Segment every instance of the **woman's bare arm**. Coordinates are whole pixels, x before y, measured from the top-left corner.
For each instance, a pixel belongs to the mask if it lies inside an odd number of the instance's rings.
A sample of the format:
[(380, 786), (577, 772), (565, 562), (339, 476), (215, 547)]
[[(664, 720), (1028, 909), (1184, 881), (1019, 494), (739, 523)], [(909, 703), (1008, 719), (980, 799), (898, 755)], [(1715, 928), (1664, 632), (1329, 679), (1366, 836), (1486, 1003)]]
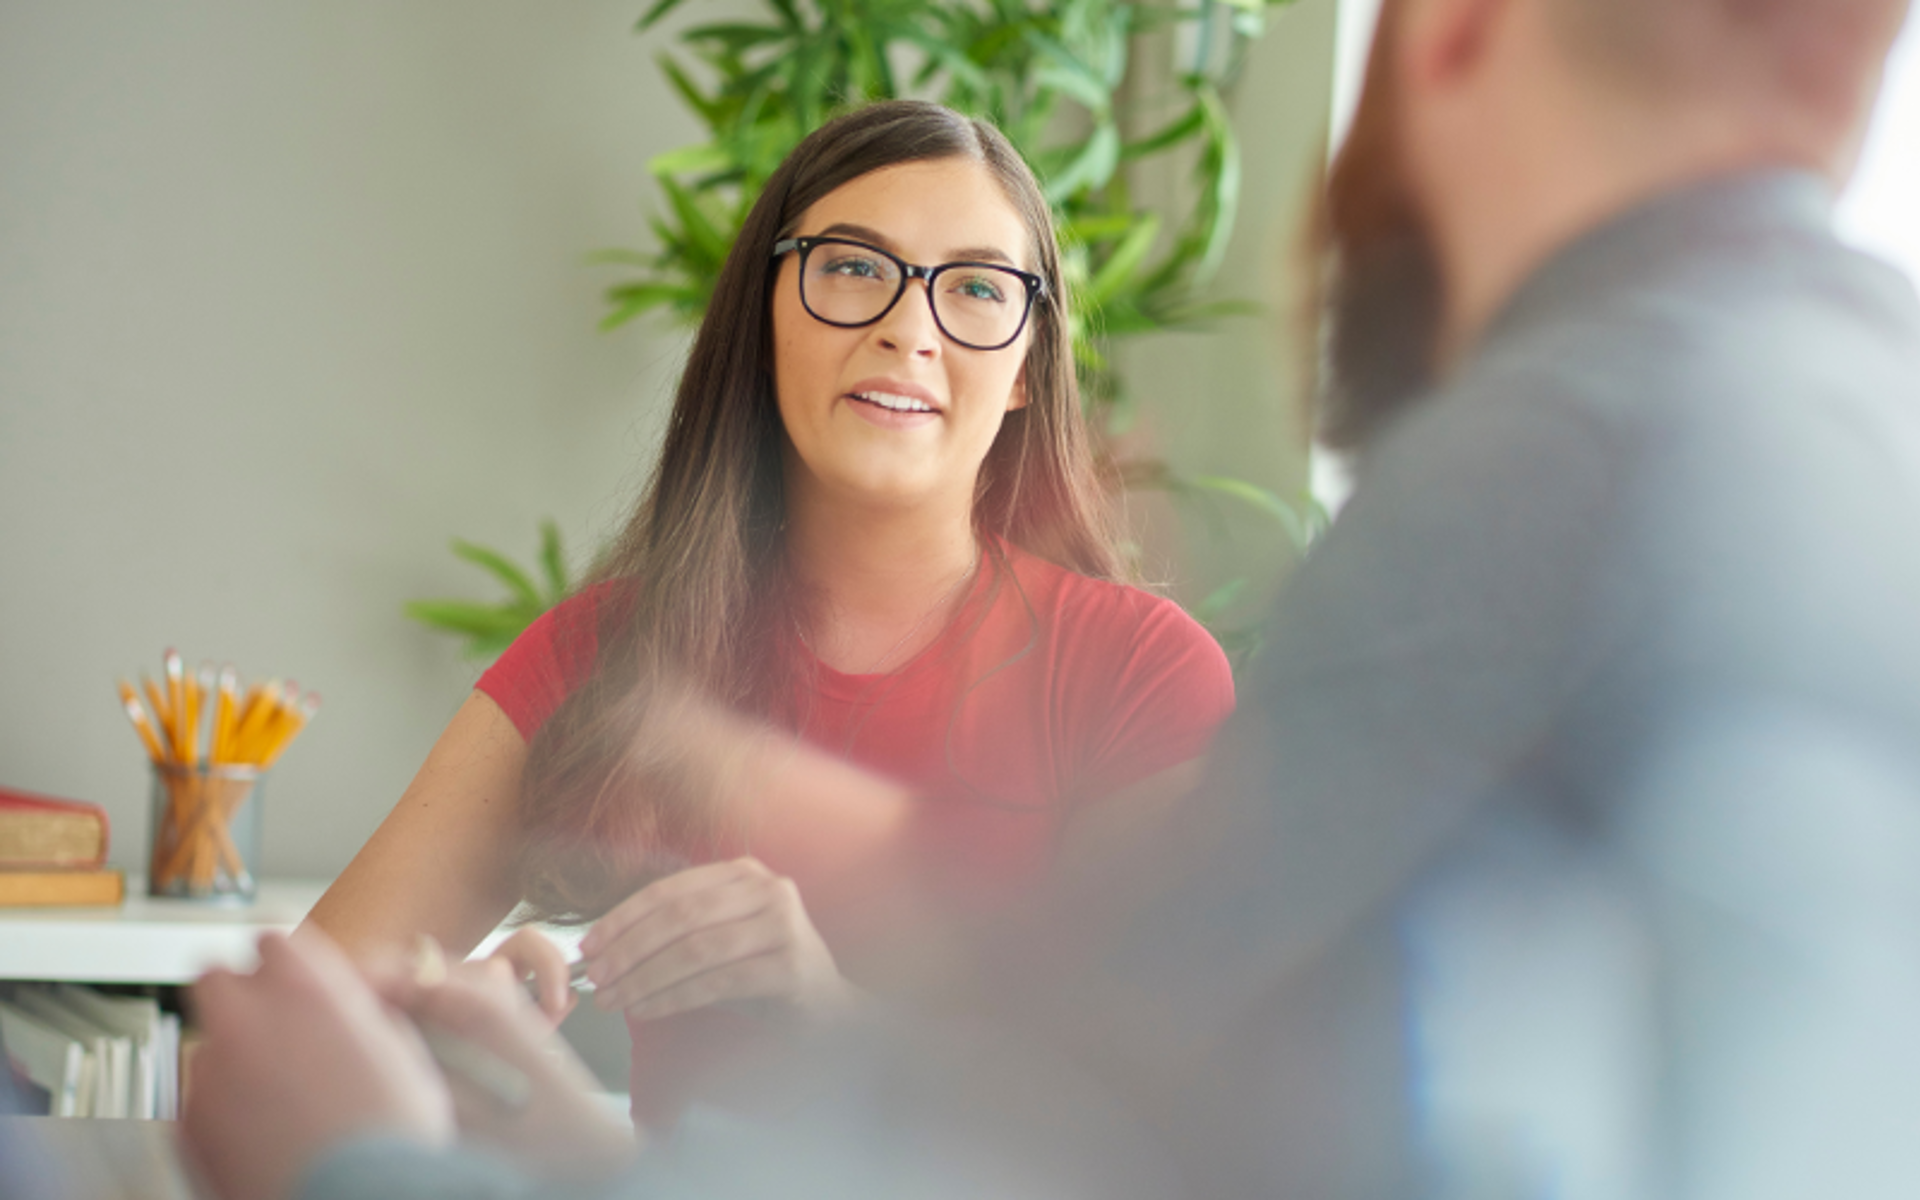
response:
[(356, 958), (391, 948), (410, 949), (419, 933), (429, 934), (456, 956), (464, 956), (509, 913), (520, 896), (512, 864), (519, 792), (528, 749), (516, 728), (491, 698), (475, 691), (462, 706), (395, 807), (314, 908), (302, 927), (318, 926)]

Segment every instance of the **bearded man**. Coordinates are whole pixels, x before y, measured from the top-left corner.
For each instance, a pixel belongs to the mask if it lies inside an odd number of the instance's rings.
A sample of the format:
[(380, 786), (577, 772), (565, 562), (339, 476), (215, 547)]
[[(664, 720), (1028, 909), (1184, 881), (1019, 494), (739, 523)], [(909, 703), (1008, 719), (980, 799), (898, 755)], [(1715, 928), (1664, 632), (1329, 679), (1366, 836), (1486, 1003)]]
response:
[(1920, 1180), (1920, 578), (1920, 306), (1905, 278), (1836, 242), (1830, 225), (1906, 7), (1900, 0), (1386, 0), (1354, 129), (1333, 173), (1325, 220), (1332, 262), (1328, 441), (1357, 454), (1357, 490), (1292, 582), (1205, 789), (1155, 849), (1160, 876), (1100, 938), (1080, 938), (1084, 994), (1108, 996), (1110, 1073), (1179, 1149), (1197, 1192), (1212, 1196), (1911, 1196)]

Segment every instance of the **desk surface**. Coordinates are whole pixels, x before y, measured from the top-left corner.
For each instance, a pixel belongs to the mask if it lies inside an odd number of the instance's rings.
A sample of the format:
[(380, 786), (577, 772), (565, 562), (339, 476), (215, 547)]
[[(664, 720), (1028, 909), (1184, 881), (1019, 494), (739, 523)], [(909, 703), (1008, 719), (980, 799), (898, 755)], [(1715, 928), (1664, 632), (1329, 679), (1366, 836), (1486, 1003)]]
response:
[(122, 906), (85, 908), (16, 908), (0, 910), (0, 978), (103, 983), (188, 983), (212, 965), (246, 968), (252, 964), (257, 934), (268, 929), (290, 930), (301, 921), (325, 889), (325, 881), (262, 881), (254, 904), (234, 905), (146, 897), (144, 877), (128, 876), (128, 898)]

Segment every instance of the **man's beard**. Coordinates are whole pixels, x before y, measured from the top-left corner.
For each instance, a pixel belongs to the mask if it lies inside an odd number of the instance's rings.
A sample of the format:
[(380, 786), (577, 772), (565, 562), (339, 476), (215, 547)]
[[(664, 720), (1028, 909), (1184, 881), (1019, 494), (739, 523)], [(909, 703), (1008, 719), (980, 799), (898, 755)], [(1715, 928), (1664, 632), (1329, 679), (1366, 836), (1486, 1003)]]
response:
[(1319, 434), (1321, 442), (1336, 449), (1364, 449), (1409, 403), (1431, 386), (1442, 316), (1442, 294), (1437, 255), (1420, 213), (1405, 167), (1390, 79), (1391, 32), (1398, 5), (1388, 3), (1381, 15), (1366, 84), (1351, 131), (1332, 168), (1315, 234), (1324, 271), (1325, 371), (1320, 404)]

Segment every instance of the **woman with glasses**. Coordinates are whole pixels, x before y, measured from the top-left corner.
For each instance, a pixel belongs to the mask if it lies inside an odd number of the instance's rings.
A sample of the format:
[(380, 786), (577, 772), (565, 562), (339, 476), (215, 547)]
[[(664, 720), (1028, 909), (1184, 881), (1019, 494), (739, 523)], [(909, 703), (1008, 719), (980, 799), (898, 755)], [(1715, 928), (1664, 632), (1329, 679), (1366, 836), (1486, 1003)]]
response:
[[(895, 899), (799, 847), (840, 837), (838, 826), (788, 814), (798, 836), (738, 837), (712, 797), (745, 776), (689, 765), (740, 716), (899, 785), (914, 798), (894, 843), (980, 898), (1011, 894), (1103, 823), (1149, 813), (1179, 790), (1234, 700), (1228, 665), (1214, 641), (1173, 603), (1125, 585), (1113, 522), (1078, 400), (1050, 209), (1026, 166), (998, 131), (933, 104), (899, 101), (864, 107), (815, 131), (768, 180), (724, 266), (680, 384), (665, 441), (640, 505), (579, 594), (535, 623), (482, 678), (393, 812), (315, 909), (311, 921), (357, 952), (427, 934), (464, 954), (524, 899), (538, 916), (596, 922), (582, 945), (599, 1005), (624, 1009), (635, 1038), (634, 1111), (643, 1124), (661, 1124), (729, 1021), (830, 1013), (881, 969), (869, 950)], [(557, 1017), (571, 1002), (557, 950), (524, 932), (502, 951)], [(661, 699), (671, 693), (725, 717), (702, 722)]]

